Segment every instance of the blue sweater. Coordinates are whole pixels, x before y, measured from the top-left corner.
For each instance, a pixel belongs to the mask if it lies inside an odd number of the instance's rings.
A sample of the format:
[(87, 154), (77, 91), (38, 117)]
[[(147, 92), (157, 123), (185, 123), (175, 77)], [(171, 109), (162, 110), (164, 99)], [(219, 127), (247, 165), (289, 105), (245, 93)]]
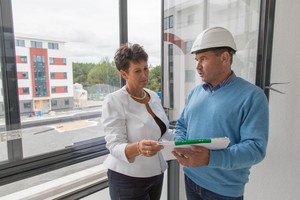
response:
[(248, 182), (249, 170), (251, 166), (261, 161), (265, 156), (268, 137), (268, 122), (269, 124), (268, 103), (266, 97), (260, 88), (240, 78), (212, 93), (209, 89), (205, 91), (201, 85), (197, 86), (191, 91), (186, 105), (176, 125), (175, 141), (195, 139), (223, 137), (228, 137), (231, 141), (228, 148), (224, 150), (210, 150), (210, 158), (208, 166), (191, 167), (183, 169), (186, 175), (198, 185), (221, 195), (236, 197), (243, 195), (245, 184)]

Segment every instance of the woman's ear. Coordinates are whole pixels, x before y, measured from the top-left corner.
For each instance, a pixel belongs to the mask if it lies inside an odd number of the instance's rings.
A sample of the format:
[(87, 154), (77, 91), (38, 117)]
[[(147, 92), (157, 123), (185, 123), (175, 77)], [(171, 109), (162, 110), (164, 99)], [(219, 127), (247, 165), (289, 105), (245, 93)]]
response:
[(127, 80), (127, 74), (124, 70), (120, 70), (120, 73), (123, 78), (123, 79)]

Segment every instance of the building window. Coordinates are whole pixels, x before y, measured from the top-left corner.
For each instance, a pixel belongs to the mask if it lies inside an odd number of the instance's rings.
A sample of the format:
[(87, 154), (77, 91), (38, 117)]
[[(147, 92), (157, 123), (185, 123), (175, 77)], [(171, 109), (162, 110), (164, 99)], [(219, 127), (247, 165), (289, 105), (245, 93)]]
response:
[(63, 58), (63, 64), (66, 64), (66, 58)]
[(18, 40), (17, 38), (16, 42), (16, 46), (25, 47), (25, 41), (23, 40)]
[(29, 94), (29, 87), (25, 87), (24, 89), (23, 87), (23, 94)]
[(49, 62), (50, 64), (54, 64), (54, 58), (53, 57), (49, 57)]
[(23, 104), (24, 108), (30, 109), (31, 107), (31, 103), (29, 102), (27, 102)]
[(173, 28), (173, 15), (169, 17), (169, 28)]
[(55, 72), (51, 72), (50, 74), (50, 78), (53, 79), (55, 79)]
[(43, 63), (44, 65), (45, 61), (45, 57), (43, 56), (36, 55), (32, 56), (34, 57), (34, 63)]
[(27, 63), (27, 56), (20, 56), (20, 61), (23, 63)]
[(186, 52), (184, 53), (189, 53), (190, 52), (194, 41), (189, 41), (185, 42), (185, 50)]
[(173, 28), (174, 24), (174, 18), (172, 14), (171, 16), (167, 17), (164, 18), (164, 30), (167, 30), (169, 28)]
[(194, 83), (195, 81), (195, 70), (185, 70), (185, 82), (190, 82)]
[(58, 43), (48, 43), (48, 49), (59, 49)]
[(68, 92), (68, 87), (66, 86), (64, 86), (64, 91), (67, 92)]
[(51, 100), (51, 104), (52, 108), (53, 106), (57, 106), (57, 100)]
[(22, 78), (26, 79), (27, 77), (28, 79), (28, 72), (22, 72), (21, 75), (22, 73)]
[(69, 99), (65, 99), (65, 105), (69, 105)]
[(188, 25), (190, 25), (194, 23), (195, 19), (194, 20), (195, 16), (194, 14), (190, 14), (192, 15), (188, 15), (188, 17), (187, 21)]
[(31, 41), (31, 47), (34, 48), (42, 48), (42, 42), (35, 41)]
[(54, 86), (51, 87), (51, 92), (54, 93), (56, 92), (56, 87)]
[(64, 72), (64, 78), (67, 79), (67, 72)]
[(164, 30), (168, 29), (168, 27), (169, 21), (167, 16), (165, 19), (164, 17)]

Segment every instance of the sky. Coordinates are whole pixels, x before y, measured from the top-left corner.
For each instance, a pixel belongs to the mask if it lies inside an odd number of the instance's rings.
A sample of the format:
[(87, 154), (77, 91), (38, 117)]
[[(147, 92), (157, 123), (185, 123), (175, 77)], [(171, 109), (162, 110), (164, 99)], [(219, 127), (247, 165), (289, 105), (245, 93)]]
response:
[[(66, 48), (73, 62), (87, 62), (97, 63), (106, 57), (112, 60), (115, 53), (119, 46), (119, 0), (25, 0), (12, 0), (13, 17), (14, 25), (14, 33), (23, 34), (21, 33), (36, 35), (66, 41)], [(128, 41), (132, 43), (137, 43), (143, 46), (149, 56), (148, 64), (153, 66), (160, 65), (161, 19), (161, 0), (128, 0)]]

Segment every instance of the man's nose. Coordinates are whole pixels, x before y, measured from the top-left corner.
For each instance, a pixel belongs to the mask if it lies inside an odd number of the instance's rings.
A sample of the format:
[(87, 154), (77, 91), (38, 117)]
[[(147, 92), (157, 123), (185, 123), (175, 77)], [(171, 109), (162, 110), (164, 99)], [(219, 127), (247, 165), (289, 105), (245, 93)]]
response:
[(196, 70), (197, 69), (202, 69), (202, 66), (200, 62), (197, 62)]

